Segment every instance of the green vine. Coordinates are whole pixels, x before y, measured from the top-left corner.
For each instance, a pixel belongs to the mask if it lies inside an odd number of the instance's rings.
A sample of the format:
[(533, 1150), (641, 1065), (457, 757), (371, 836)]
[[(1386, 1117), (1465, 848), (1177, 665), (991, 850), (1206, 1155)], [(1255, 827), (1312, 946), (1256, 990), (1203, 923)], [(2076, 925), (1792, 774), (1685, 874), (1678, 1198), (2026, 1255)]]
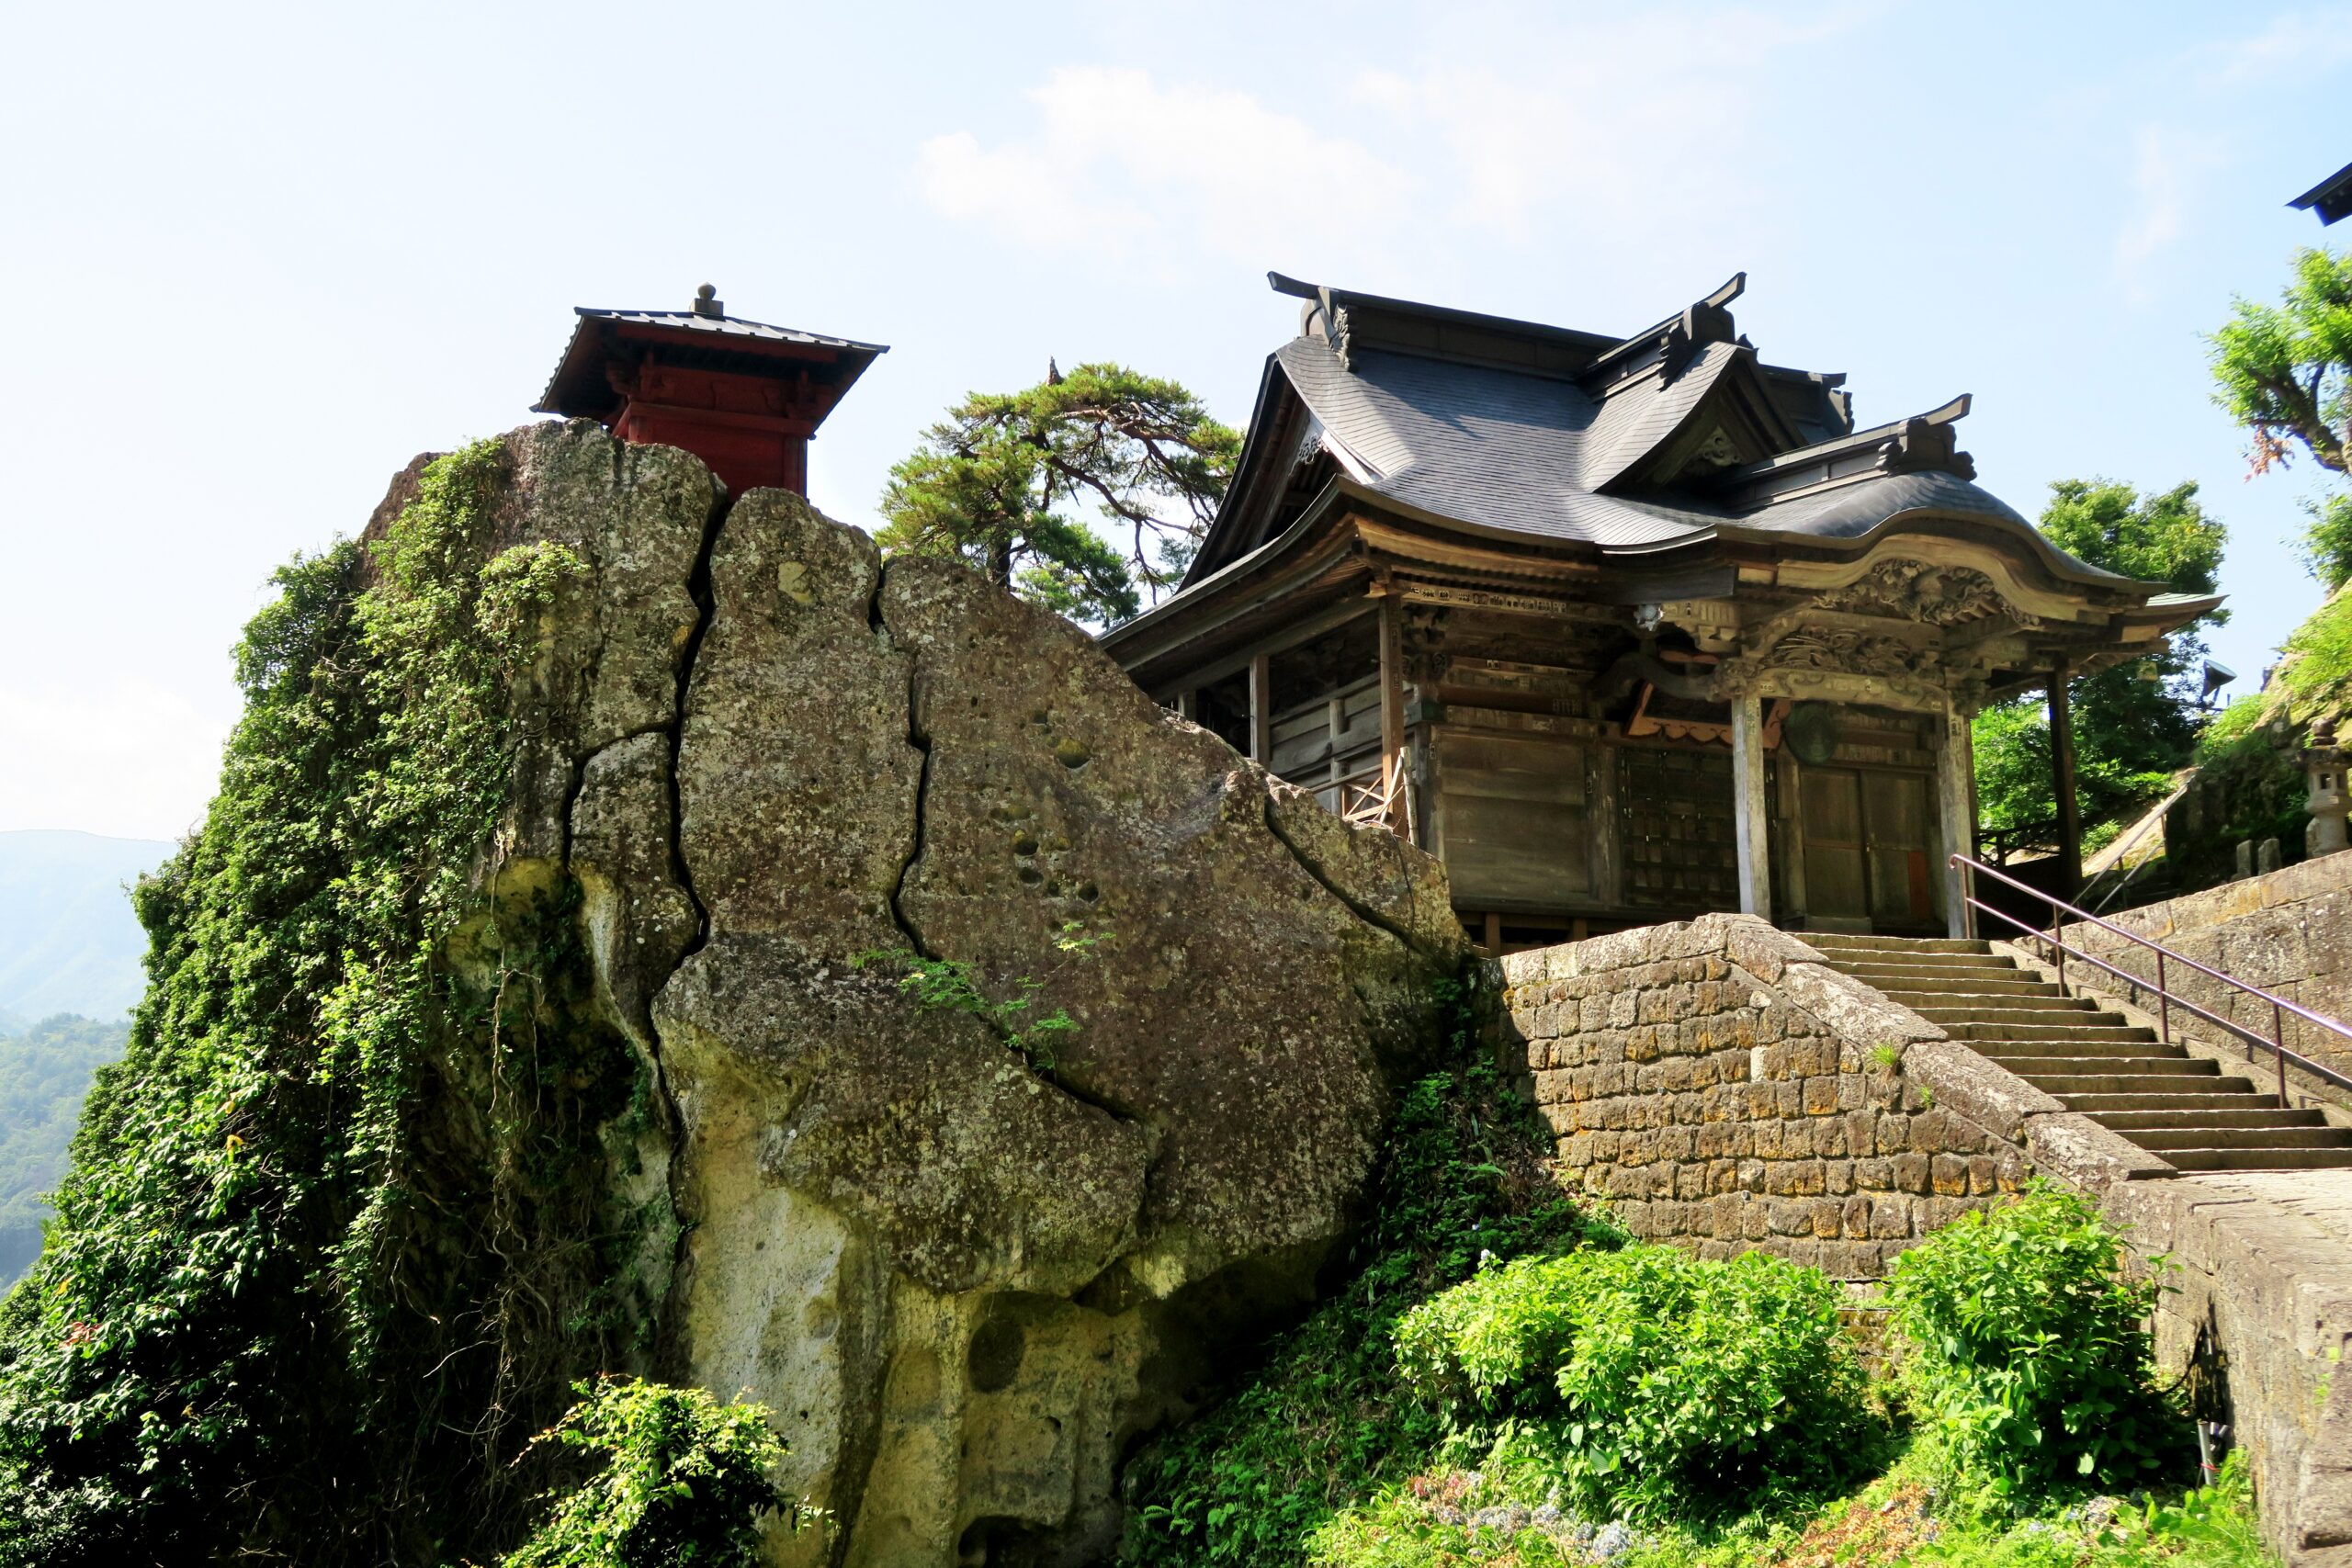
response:
[(0, 1308), (0, 1564), (239, 1556), (271, 1562), (435, 1562), (512, 1538), (552, 1455), (508, 1463), (562, 1405), (570, 1379), (624, 1360), (643, 1337), (647, 1303), (628, 1270), (647, 1223), (609, 1198), (630, 1119), (647, 1113), (648, 1075), (625, 1041), (594, 1017), (570, 880), (506, 863), (499, 834), (514, 760), (510, 694), (539, 644), (546, 614), (590, 568), (569, 547), (539, 541), (492, 553), (492, 504), (506, 482), (504, 448), (485, 441), (432, 464), (414, 501), (371, 547), (347, 542), (285, 567), (236, 654), (245, 704), (207, 821), (135, 897), (150, 936), (149, 985), (126, 1057), (94, 1087), (42, 1259)]

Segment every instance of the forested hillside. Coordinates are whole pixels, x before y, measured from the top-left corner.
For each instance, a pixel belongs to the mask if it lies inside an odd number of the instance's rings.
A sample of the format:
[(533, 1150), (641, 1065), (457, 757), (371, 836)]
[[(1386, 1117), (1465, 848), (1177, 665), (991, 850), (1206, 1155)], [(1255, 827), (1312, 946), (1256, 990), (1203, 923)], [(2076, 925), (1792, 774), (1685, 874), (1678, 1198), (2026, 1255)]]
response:
[(161, 865), (174, 847), (166, 842), (63, 831), (0, 831), (0, 1034), (20, 1032), (38, 1021), (62, 1012), (105, 1021), (118, 1020), (137, 1002), (145, 984), (140, 962), (146, 944), (125, 888), (140, 874)]
[(0, 1042), (0, 1289), (16, 1281), (40, 1251), (42, 1220), (50, 1212), (44, 1199), (60, 1179), (80, 1110), (96, 1068), (119, 1057), (125, 1047), (128, 1024), (59, 1014)]

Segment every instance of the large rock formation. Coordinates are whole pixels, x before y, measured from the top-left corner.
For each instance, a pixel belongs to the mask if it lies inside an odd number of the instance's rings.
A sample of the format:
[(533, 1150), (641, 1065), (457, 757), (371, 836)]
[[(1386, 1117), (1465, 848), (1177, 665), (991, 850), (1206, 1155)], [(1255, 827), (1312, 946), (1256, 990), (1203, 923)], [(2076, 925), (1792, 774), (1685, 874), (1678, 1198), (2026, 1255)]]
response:
[[(662, 1310), (669, 1373), (770, 1404), (793, 1449), (788, 1483), (829, 1512), (820, 1526), (774, 1540), (777, 1562), (863, 1564), (1088, 1562), (1116, 1537), (1115, 1466), (1136, 1435), (1183, 1407), (1205, 1343), (1311, 1291), (1316, 1268), (1348, 1225), (1396, 1076), (1435, 1037), (1439, 987), (1464, 956), (1437, 865), (1387, 835), (1351, 830), (1204, 732), (1158, 709), (1077, 629), (947, 562), (880, 559), (870, 541), (780, 491), (724, 499), (685, 454), (616, 446), (592, 424), (520, 430), (498, 541), (563, 539), (592, 570), (550, 615), (524, 701), (509, 868), (563, 866), (581, 885), (597, 998), (659, 1067), (667, 1100), (639, 1168), (667, 1186), (684, 1227)], [(900, 984), (912, 962), (960, 964), (967, 1006), (924, 1004)]]

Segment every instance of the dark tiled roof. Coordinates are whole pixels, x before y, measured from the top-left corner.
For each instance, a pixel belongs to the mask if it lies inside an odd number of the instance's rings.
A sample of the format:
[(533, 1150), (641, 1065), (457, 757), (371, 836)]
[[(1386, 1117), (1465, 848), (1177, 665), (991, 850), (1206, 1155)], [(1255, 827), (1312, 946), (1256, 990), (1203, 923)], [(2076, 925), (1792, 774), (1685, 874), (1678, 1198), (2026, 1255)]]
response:
[(1783, 500), (1740, 515), (1736, 520), (1744, 526), (1838, 538), (1858, 537), (1892, 517), (1906, 513), (1928, 510), (1996, 517), (2022, 525), (2031, 526), (2018, 513), (1974, 484), (1950, 473), (1931, 471), (1876, 475), (1840, 486)]
[(1383, 351), (1358, 351), (1351, 370), (1320, 337), (1300, 337), (1276, 352), (1281, 371), (1370, 488), (1421, 510), (1478, 526), (1616, 548), (1649, 548), (1699, 536), (1723, 523), (1832, 537), (1852, 537), (1899, 513), (1926, 508), (2023, 522), (2015, 511), (1969, 481), (1943, 472), (1877, 475), (1736, 512), (1689, 494), (1668, 499), (1605, 494), (1596, 491), (1668, 435), (1711, 391), (1740, 350), (1724, 344), (1706, 344), (1675, 378), (1616, 394), (1602, 404), (1571, 382)]
[(2324, 224), (2331, 224), (2352, 213), (2352, 164), (2348, 164), (2290, 203), (2290, 207), (2301, 209), (2315, 209)]

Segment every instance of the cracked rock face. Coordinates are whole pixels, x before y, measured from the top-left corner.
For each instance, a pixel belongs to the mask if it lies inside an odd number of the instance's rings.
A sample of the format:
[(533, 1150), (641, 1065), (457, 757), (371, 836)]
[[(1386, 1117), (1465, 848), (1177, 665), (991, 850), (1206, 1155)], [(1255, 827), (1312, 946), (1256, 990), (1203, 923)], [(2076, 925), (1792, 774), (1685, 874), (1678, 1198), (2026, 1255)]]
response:
[[(560, 608), (523, 706), (513, 834), (578, 878), (600, 997), (659, 1063), (669, 1102), (668, 1184), (686, 1230), (665, 1309), (668, 1374), (770, 1405), (792, 1450), (786, 1482), (830, 1514), (821, 1525), (769, 1542), (778, 1563), (1084, 1562), (1116, 1540), (1115, 1467), (1136, 1435), (1183, 1407), (1201, 1354), (1274, 1304), (1303, 1296), (1361, 1192), (1396, 1081), (1437, 1033), (1434, 986), (1465, 956), (1437, 864), (1388, 835), (1351, 829), (1203, 731), (1156, 708), (1080, 630), (948, 562), (879, 559), (870, 541), (781, 491), (752, 491), (717, 515), (708, 474), (682, 452), (617, 446), (591, 424), (517, 431), (512, 533), (577, 541), (595, 581)], [(1013, 1010), (922, 1006), (899, 986), (908, 953), (961, 965), (979, 996)]]

